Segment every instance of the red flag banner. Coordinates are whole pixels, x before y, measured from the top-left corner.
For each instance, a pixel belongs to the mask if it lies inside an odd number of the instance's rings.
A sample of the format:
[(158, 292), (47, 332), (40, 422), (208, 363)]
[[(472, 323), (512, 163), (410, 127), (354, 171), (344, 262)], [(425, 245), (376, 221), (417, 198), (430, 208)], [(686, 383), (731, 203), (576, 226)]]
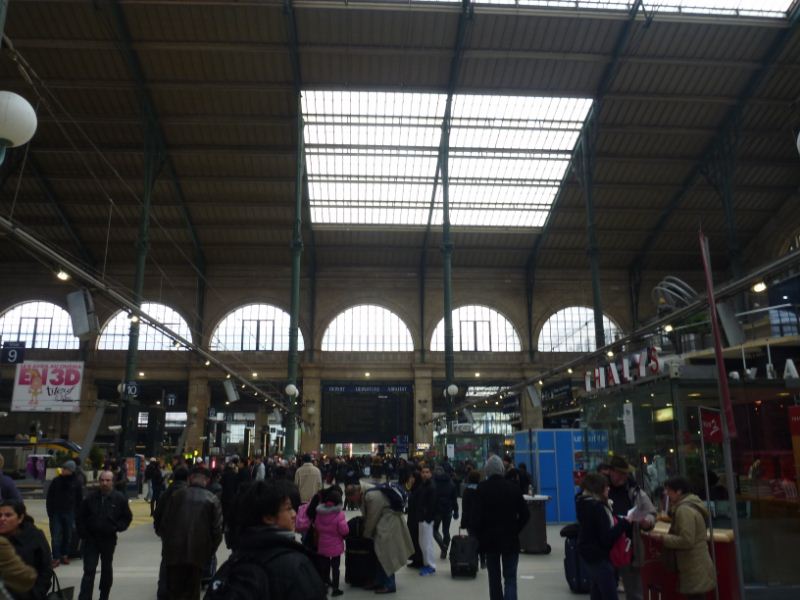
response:
[(723, 440), (721, 416), (720, 412), (705, 409), (701, 409), (700, 412), (702, 434), (705, 441), (710, 443), (721, 444)]

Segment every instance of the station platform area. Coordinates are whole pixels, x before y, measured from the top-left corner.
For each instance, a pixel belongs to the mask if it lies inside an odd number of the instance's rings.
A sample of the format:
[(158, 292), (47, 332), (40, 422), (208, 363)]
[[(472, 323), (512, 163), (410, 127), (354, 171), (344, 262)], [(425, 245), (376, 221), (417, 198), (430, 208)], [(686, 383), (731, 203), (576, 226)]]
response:
[[(160, 539), (154, 533), (149, 515), (149, 504), (142, 500), (133, 499), (130, 506), (135, 517), (129, 530), (121, 534), (114, 560), (114, 581), (111, 593), (112, 600), (155, 600), (157, 576), (161, 551)], [(558, 534), (560, 527), (552, 526), (548, 528), (548, 540), (554, 550), (548, 555), (520, 555), (518, 574), (518, 598), (545, 598), (549, 600), (567, 600), (575, 597), (570, 592), (563, 574), (563, 541)], [(398, 600), (411, 599), (456, 598), (463, 600), (485, 600), (488, 596), (487, 572), (481, 569), (475, 579), (452, 579), (449, 572), (449, 561), (441, 560), (436, 576), (421, 578), (416, 569), (403, 568), (397, 575), (397, 593), (392, 596)], [(82, 574), (82, 560), (76, 559), (69, 565), (62, 565), (55, 570), (62, 586), (75, 586), (75, 599)], [(49, 528), (43, 500), (26, 500), (28, 511), (49, 539)], [(344, 598), (375, 598), (375, 593), (343, 585)], [(219, 563), (225, 560), (230, 552), (222, 544), (217, 554)], [(457, 521), (451, 527), (451, 534), (457, 534)], [(357, 515), (357, 511), (348, 511), (348, 519)], [(94, 584), (99, 585), (99, 569)], [(94, 598), (99, 595), (96, 587)]]

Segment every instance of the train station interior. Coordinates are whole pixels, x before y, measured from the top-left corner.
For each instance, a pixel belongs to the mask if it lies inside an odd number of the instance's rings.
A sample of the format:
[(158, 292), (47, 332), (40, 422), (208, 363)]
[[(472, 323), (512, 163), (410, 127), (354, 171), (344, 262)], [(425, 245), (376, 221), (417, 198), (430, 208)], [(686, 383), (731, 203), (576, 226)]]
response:
[[(120, 458), (183, 455), (222, 462), (226, 456), (362, 455), (425, 456), (483, 463), (489, 453), (513, 454), (518, 433), (545, 429), (584, 431), (585, 446), (571, 448), (570, 473), (589, 472), (610, 453), (624, 454), (654, 489), (677, 472), (699, 482), (712, 470), (731, 495), (714, 515), (719, 528), (737, 525), (746, 598), (798, 598), (800, 577), (791, 548), (800, 543), (800, 1), (793, 0), (0, 0), (0, 416), (0, 444), (8, 473), (27, 481), (47, 478), (54, 447), (88, 460), (90, 450)], [(547, 513), (553, 555), (523, 559), (520, 588), (547, 598), (570, 597), (563, 581), (559, 515)], [(723, 411), (725, 441), (703, 447), (703, 410)], [(145, 523), (129, 533), (142, 548), (159, 546)], [(135, 558), (122, 598), (133, 597), (143, 564)], [(529, 454), (541, 490), (547, 486), (536, 454)], [(463, 589), (441, 577), (437, 594)], [(401, 594), (427, 597), (410, 579)], [(31, 445), (38, 440), (61, 440), (49, 449)]]

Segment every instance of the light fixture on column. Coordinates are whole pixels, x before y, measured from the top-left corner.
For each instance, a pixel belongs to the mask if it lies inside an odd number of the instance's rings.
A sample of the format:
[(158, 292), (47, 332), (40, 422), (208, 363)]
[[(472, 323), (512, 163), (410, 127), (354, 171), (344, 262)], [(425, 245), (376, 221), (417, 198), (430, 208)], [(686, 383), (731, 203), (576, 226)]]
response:
[(285, 388), (285, 392), (287, 396), (293, 399), (299, 395), (299, 391), (295, 384), (289, 383)]
[(451, 383), (451, 384), (448, 385), (446, 390), (448, 395), (452, 398), (458, 395), (459, 389), (457, 385)]
[(0, 91), (0, 165), (3, 162), (7, 148), (20, 146), (28, 143), (35, 133), (37, 126), (37, 119), (35, 111), (28, 101), (18, 94), (7, 91)]

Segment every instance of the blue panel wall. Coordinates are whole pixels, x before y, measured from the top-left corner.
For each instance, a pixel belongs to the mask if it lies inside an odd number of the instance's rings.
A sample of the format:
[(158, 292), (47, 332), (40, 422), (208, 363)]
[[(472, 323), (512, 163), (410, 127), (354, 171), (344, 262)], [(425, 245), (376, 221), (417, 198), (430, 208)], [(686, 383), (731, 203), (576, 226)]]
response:
[(574, 477), (574, 457), (572, 431), (557, 431), (556, 442), (556, 451), (558, 483), (558, 496), (557, 501), (559, 522), (567, 522), (574, 521), (576, 517), (575, 503), (574, 498), (575, 494)]

